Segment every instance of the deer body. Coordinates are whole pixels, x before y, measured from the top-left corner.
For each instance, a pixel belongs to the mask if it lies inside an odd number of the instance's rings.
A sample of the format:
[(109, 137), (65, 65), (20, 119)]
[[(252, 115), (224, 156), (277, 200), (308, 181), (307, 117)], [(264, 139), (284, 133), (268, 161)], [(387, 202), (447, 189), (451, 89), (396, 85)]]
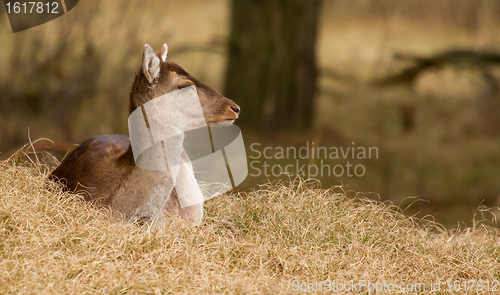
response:
[[(50, 179), (63, 181), (66, 190), (83, 193), (86, 200), (94, 203), (99, 206), (109, 206), (115, 216), (128, 221), (151, 222), (161, 225), (169, 218), (176, 215), (194, 223), (199, 223), (203, 215), (203, 203), (181, 208), (169, 170), (145, 170), (136, 166), (130, 140), (127, 136), (119, 135), (103, 135), (90, 138), (70, 153), (50, 175)], [(231, 100), (223, 96), (184, 71), (181, 67), (174, 63), (166, 61), (167, 48), (165, 43), (157, 55), (150, 46), (146, 44), (143, 52), (141, 69), (135, 76), (130, 95), (129, 109), (130, 113), (149, 101), (164, 94), (186, 87), (194, 85), (198, 94), (206, 123), (217, 123), (230, 124), (238, 117), (239, 107)], [(181, 173), (176, 180), (186, 184), (185, 191), (189, 192), (193, 184), (187, 180), (193, 178), (191, 165), (187, 172)]]

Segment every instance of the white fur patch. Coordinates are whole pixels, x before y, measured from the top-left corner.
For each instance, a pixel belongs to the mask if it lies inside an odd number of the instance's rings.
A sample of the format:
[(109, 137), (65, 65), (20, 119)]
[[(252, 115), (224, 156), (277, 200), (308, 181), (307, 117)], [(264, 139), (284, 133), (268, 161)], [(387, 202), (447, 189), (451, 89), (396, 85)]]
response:
[(233, 124), (235, 120), (226, 120), (216, 123), (210, 123), (210, 125), (219, 126), (228, 126)]

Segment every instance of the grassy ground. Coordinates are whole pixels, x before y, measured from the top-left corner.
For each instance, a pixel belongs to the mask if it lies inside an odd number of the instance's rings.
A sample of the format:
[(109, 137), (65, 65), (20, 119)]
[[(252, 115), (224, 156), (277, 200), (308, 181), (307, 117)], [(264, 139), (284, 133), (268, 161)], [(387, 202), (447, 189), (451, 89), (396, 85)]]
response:
[(264, 185), (255, 190), (218, 196), (205, 204), (206, 215), (201, 226), (189, 229), (176, 220), (163, 230), (154, 231), (111, 220), (106, 212), (92, 207), (77, 196), (61, 193), (55, 184), (45, 182), (49, 169), (44, 165), (10, 162), (0, 163), (0, 293), (7, 294), (229, 294), (290, 294), (299, 287), (299, 282), (316, 283), (329, 279), (338, 283), (359, 282), (379, 283), (413, 289), (414, 293), (429, 293), (431, 283), (441, 282), (441, 294), (450, 294), (446, 281), (461, 283), (462, 293), (476, 294), (475, 288), (464, 293), (462, 283), (477, 279), (492, 285), (500, 276), (500, 234), (497, 230), (479, 222), (473, 227), (448, 230), (430, 221), (411, 219), (389, 203), (380, 203), (361, 198), (340, 188), (316, 189), (314, 181), (296, 180)]

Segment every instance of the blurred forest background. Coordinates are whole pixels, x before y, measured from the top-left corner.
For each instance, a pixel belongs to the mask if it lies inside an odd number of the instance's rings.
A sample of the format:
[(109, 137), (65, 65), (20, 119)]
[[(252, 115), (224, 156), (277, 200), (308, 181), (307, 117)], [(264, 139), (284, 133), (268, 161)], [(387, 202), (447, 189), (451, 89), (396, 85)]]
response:
[[(252, 7), (221, 0), (117, 1), (86, 0), (62, 17), (40, 26), (13, 35), (5, 10), (0, 9), (0, 153), (27, 144), (28, 139), (46, 138), (71, 143), (80, 143), (91, 136), (115, 133), (127, 134), (128, 95), (134, 74), (139, 68), (143, 46), (146, 42), (158, 50), (165, 41), (169, 46), (168, 60), (176, 62), (197, 78), (233, 99), (242, 106), (241, 125), (246, 146), (258, 142), (262, 146), (302, 146), (314, 140), (316, 146), (335, 147), (362, 146), (379, 148), (379, 159), (359, 160), (367, 168), (364, 177), (319, 177), (323, 187), (344, 184), (351, 191), (372, 192), (369, 196), (399, 203), (411, 197), (427, 201), (413, 205), (408, 213), (433, 214), (439, 222), (449, 225), (472, 219), (474, 210), (481, 206), (497, 206), (500, 195), (500, 42), (500, 0), (354, 0), (292, 1), (253, 1), (261, 6), (275, 6), (263, 11), (270, 21), (252, 31), (251, 21), (258, 20)], [(261, 99), (263, 86), (252, 78), (260, 68), (252, 65), (252, 57), (238, 61), (230, 60), (239, 53), (235, 42), (247, 42), (249, 48), (256, 51), (255, 60), (278, 57), (267, 70), (267, 87), (273, 84), (282, 89), (294, 89), (285, 76), (294, 71), (296, 64), (305, 60), (306, 74), (299, 81), (309, 80), (292, 92), (284, 91), (288, 103), (272, 106), (277, 122), (266, 121), (262, 112), (270, 109)], [(284, 37), (284, 46), (294, 47), (300, 54), (285, 56), (286, 50), (273, 43), (273, 34)], [(265, 182), (268, 177), (248, 177), (242, 188)], [(287, 28), (308, 27), (301, 34), (292, 34), (276, 26), (275, 20)], [(297, 121), (294, 112), (309, 109), (311, 116)], [(268, 56), (258, 56), (264, 47), (271, 50)], [(284, 10), (285, 5), (293, 2), (296, 10)], [(305, 103), (297, 110), (290, 101)], [(287, 161), (267, 160), (272, 164), (278, 163), (286, 165)], [(231, 31), (231, 23), (244, 31)], [(253, 43), (260, 37), (266, 46)], [(232, 35), (253, 37), (237, 40)], [(248, 104), (252, 96), (258, 103)], [(308, 15), (299, 18), (301, 10)]]

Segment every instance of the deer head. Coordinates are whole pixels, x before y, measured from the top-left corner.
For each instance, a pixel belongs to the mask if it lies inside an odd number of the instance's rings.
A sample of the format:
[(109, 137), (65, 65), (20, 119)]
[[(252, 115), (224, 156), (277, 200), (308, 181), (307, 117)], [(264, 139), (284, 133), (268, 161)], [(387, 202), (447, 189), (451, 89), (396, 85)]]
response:
[(143, 52), (141, 69), (136, 74), (132, 87), (130, 95), (130, 103), (129, 112), (131, 113), (143, 104), (166, 93), (194, 85), (197, 91), (205, 118), (207, 123), (222, 123), (231, 124), (238, 118), (240, 111), (239, 106), (232, 101), (192, 76), (181, 67), (173, 62), (166, 61), (168, 49), (165, 43), (159, 52), (155, 53), (152, 47), (145, 43)]

